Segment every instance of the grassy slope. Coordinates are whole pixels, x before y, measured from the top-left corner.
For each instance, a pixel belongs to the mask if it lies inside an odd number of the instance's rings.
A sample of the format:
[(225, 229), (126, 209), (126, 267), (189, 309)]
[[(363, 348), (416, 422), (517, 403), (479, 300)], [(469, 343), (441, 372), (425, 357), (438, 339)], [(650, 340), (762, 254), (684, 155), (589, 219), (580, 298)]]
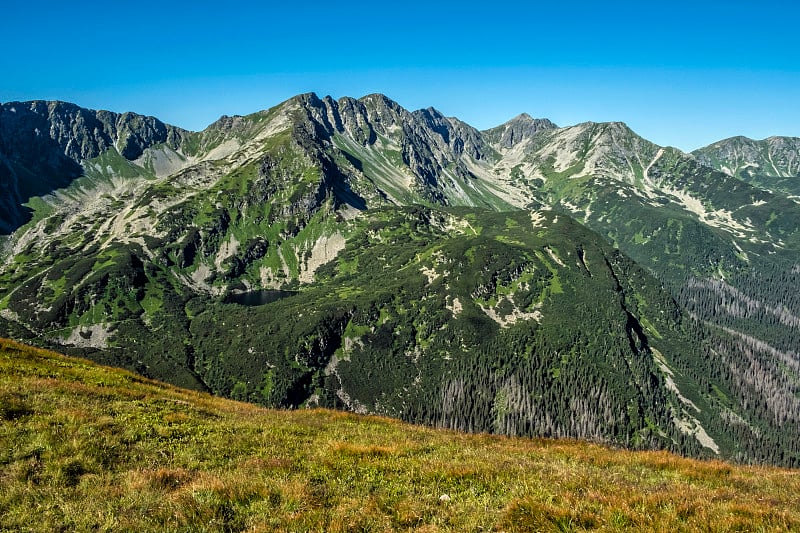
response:
[(0, 340), (0, 530), (339, 531), (422, 530), (426, 531), (651, 530), (775, 531), (800, 528), (800, 476), (795, 472), (770, 468), (749, 468), (683, 459), (663, 452), (631, 453), (579, 442), (518, 439), (462, 434), (420, 428), (385, 419), (326, 411), (273, 411), (166, 386), (123, 371), (110, 369)]

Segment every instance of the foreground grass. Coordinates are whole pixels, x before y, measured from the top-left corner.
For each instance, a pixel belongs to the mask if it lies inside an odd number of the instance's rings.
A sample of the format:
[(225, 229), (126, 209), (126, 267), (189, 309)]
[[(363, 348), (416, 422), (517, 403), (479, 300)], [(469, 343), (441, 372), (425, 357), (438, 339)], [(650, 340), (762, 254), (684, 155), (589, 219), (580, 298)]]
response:
[(391, 420), (326, 411), (274, 411), (169, 387), (125, 372), (0, 340), (0, 529), (18, 531), (86, 530), (141, 531), (546, 531), (594, 530), (615, 531), (767, 531), (800, 530), (800, 477), (797, 472), (768, 468), (750, 468), (684, 459), (665, 453), (630, 453), (585, 443), (457, 434), (410, 426)]

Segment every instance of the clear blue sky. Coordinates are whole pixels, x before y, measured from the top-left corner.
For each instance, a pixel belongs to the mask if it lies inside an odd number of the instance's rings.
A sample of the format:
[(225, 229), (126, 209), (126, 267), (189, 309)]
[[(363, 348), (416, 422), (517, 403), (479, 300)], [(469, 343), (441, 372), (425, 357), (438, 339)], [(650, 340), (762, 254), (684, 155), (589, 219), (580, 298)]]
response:
[(585, 121), (623, 121), (652, 141), (689, 150), (735, 134), (761, 139), (771, 135), (800, 136), (800, 7), (790, 0), (667, 2), (444, 2), (411, 0), (403, 2), (243, 2), (239, 0), (180, 2), (86, 2), (9, 2), (2, 11), (0, 26), (0, 100), (63, 99), (86, 107), (153, 114), (167, 122), (190, 129), (201, 129), (223, 114), (244, 114), (267, 108), (301, 92), (357, 97), (380, 91), (410, 109), (432, 106), (482, 129), (497, 125), (522, 112), (567, 125)]

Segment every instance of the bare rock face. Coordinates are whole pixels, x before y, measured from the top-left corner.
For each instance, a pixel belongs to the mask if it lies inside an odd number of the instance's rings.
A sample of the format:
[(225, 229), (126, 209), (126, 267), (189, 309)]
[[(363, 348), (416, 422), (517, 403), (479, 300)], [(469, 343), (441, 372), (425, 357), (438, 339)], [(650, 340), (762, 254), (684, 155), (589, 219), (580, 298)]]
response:
[(431, 108), (410, 112), (392, 100), (381, 94), (373, 94), (357, 99), (346, 97), (336, 100), (328, 96), (322, 99), (313, 94), (305, 94), (295, 98), (307, 120), (303, 127), (308, 137), (329, 141), (335, 136), (342, 136), (367, 149), (381, 150), (384, 144), (389, 144), (399, 153), (402, 163), (415, 178), (414, 193), (429, 201), (446, 205), (448, 201), (439, 181), (448, 167), (455, 175), (468, 180), (471, 174), (462, 161), (464, 157), (477, 161), (486, 160), (493, 155), (494, 151), (478, 130), (457, 119), (445, 116), (435, 109)]
[(155, 118), (128, 112), (121, 114), (105, 111), (96, 111), (82, 108), (70, 103), (34, 101), (25, 103), (12, 102), (0, 106), (0, 137), (3, 141), (2, 148), (6, 155), (24, 158), (32, 144), (51, 149), (57, 146), (62, 154), (77, 162), (96, 157), (111, 147), (117, 147), (121, 155), (131, 160), (139, 156), (145, 148), (160, 143), (167, 143), (177, 147), (181, 139), (182, 130), (167, 125)]
[(185, 131), (167, 125), (155, 118), (129, 113), (120, 114), (107, 111), (94, 111), (63, 102), (32, 101), (28, 102), (12, 102), (0, 105), (0, 218), (0, 234), (9, 233), (27, 221), (30, 215), (22, 205), (31, 197), (45, 195), (58, 188), (66, 186), (82, 174), (81, 163), (115, 147), (125, 159), (133, 160), (140, 156), (145, 149), (156, 144), (165, 143), (173, 147), (179, 147)]
[(524, 113), (499, 126), (483, 132), (486, 138), (495, 144), (506, 149), (511, 148), (523, 141), (532, 137), (542, 131), (557, 129), (558, 126), (548, 119), (535, 119), (526, 113)]

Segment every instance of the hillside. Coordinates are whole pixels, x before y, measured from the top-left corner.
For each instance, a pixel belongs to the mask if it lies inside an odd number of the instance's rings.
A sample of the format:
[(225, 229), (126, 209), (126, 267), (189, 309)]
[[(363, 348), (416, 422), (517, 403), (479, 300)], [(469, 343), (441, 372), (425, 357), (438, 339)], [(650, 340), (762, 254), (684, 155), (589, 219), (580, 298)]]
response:
[(583, 438), (633, 448), (671, 449), (690, 456), (800, 465), (800, 365), (796, 342), (800, 321), (797, 292), (800, 204), (701, 164), (693, 156), (648, 142), (620, 123), (561, 126), (523, 114), (484, 133), (430, 108), (410, 112), (383, 95), (334, 99), (306, 93), (253, 115), (221, 118), (202, 132), (188, 132), (133, 113), (114, 114), (57, 102), (2, 103), (0, 179), (9, 207), (0, 265), (0, 332), (183, 386), (273, 407), (332, 407), (447, 428), (512, 435)]
[(772, 137), (762, 140), (755, 140), (740, 136), (722, 140), (692, 152), (700, 162), (756, 186), (788, 195), (795, 200), (800, 200), (800, 138), (786, 137)]
[(800, 486), (797, 473), (773, 468), (732, 466), (718, 461), (704, 462), (680, 458), (664, 452), (628, 452), (580, 442), (471, 435), (411, 426), (392, 420), (325, 410), (275, 411), (168, 386), (131, 374), (7, 341), (0, 341), (0, 530), (295, 531), (471, 531), (792, 530), (800, 527), (800, 511), (795, 503)]
[[(589, 438), (635, 447), (664, 447), (694, 453), (721, 453), (732, 457), (741, 449), (726, 426), (707, 414), (732, 408), (739, 418), (749, 416), (738, 405), (704, 394), (706, 384), (685, 371), (696, 368), (700, 353), (692, 346), (693, 336), (680, 321), (687, 319), (656, 281), (571, 219), (548, 212), (496, 212), (415, 207), (377, 209), (338, 226), (343, 233), (335, 261), (317, 267), (314, 284), (289, 290), (233, 292), (216, 299), (178, 292), (174, 285), (142, 283), (135, 280), (167, 278), (167, 272), (142, 268), (140, 254), (120, 248), (100, 252), (103, 266), (83, 280), (73, 273), (79, 265), (66, 260), (46, 271), (48, 281), (56, 270), (63, 280), (54, 283), (76, 294), (111, 294), (106, 314), (119, 313), (113, 338), (101, 335), (112, 327), (79, 326), (75, 342), (104, 349), (85, 352), (102, 361), (131, 367), (142, 374), (209, 390), (225, 396), (281, 407), (314, 405), (380, 414), (438, 426), (500, 433)], [(66, 290), (56, 300), (48, 300), (48, 315), (76, 309)], [(24, 286), (11, 295), (9, 310), (32, 309), (33, 299), (22, 300)], [(89, 316), (97, 316), (99, 303), (82, 307)], [(724, 391), (726, 383), (713, 382)]]

